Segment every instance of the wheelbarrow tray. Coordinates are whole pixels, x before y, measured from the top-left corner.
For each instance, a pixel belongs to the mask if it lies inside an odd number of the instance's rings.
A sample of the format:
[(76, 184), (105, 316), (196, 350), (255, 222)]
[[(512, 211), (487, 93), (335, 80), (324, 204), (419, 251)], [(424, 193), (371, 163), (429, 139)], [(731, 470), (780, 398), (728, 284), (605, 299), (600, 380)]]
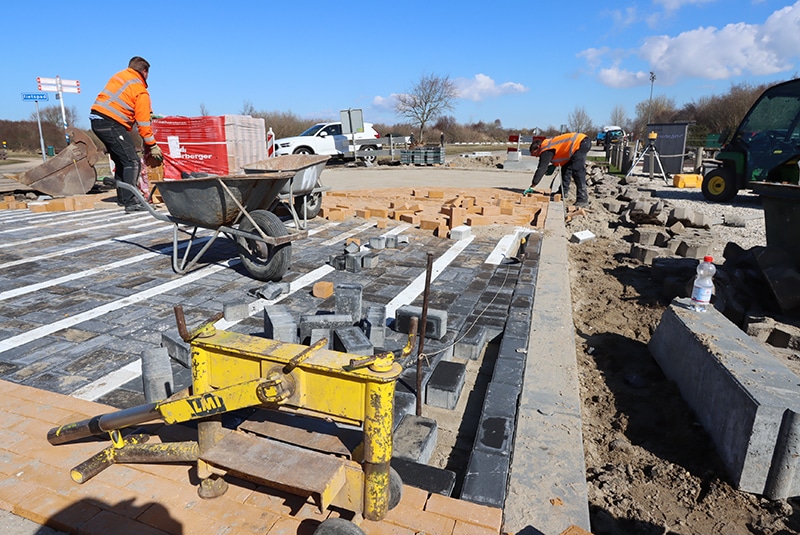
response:
[(278, 173), (288, 171), (293, 173), (292, 179), (285, 184), (279, 194), (290, 194), (294, 196), (304, 195), (312, 192), (317, 184), (319, 176), (330, 157), (326, 155), (316, 155), (294, 154), (274, 157), (247, 164), (242, 168), (246, 174), (257, 174)]
[(173, 218), (198, 227), (214, 229), (234, 223), (240, 216), (239, 204), (249, 211), (268, 206), (275, 200), (286, 183), (294, 176), (296, 171), (280, 171), (275, 173), (202, 177), (177, 180), (167, 180), (157, 183), (158, 190), (168, 211)]

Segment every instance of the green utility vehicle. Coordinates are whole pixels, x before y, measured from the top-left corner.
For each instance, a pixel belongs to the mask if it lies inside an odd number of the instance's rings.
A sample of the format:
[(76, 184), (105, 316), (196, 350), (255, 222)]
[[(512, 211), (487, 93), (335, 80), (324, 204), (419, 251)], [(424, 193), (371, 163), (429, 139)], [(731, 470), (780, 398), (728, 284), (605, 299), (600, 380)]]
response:
[(726, 140), (726, 134), (721, 135), (723, 146), (717, 155), (712, 168), (705, 173), (702, 188), (703, 194), (708, 201), (723, 202), (730, 200), (742, 189), (749, 189), (749, 182), (755, 181), (798, 184), (799, 173), (798, 162), (800, 158), (800, 78), (772, 86), (761, 95), (748, 112), (732, 136)]

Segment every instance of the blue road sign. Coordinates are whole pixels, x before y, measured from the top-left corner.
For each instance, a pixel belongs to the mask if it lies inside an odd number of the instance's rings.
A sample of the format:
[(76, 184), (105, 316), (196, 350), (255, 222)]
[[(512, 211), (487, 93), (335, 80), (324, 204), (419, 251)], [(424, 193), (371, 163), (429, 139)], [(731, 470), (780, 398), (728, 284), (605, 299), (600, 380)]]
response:
[(22, 93), (22, 101), (48, 101), (50, 96), (45, 92), (37, 92), (35, 93)]

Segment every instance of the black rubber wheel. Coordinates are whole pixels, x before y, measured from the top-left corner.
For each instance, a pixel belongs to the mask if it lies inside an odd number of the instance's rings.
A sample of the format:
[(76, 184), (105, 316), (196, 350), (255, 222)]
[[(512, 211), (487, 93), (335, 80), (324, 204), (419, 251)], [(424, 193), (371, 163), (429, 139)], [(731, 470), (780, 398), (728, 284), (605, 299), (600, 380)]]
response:
[(401, 477), (395, 469), (390, 468), (389, 481), (389, 496), (388, 509), (391, 510), (395, 508), (400, 502), (402, 498), (403, 484)]
[(738, 187), (736, 184), (735, 178), (732, 172), (724, 168), (720, 167), (709, 171), (705, 176), (702, 183), (702, 192), (705, 198), (712, 202), (725, 202), (730, 200), (735, 197), (738, 192)]
[(322, 206), (322, 192), (315, 192), (317, 193), (312, 193), (302, 196), (295, 197), (294, 202), (294, 207), (301, 220), (304, 215), (304, 198), (305, 200), (305, 215), (307, 219), (314, 219), (319, 213)]
[[(373, 163), (376, 161), (377, 157), (373, 155), (367, 155), (369, 156), (364, 156), (363, 155), (362, 160), (368, 163)], [(359, 147), (359, 151), (373, 151), (377, 150), (377, 146), (366, 145), (368, 146), (363, 146)]]
[[(291, 258), (291, 243), (277, 246), (272, 246), (258, 240), (236, 236), (236, 241), (241, 261), (249, 273), (255, 278), (262, 281), (279, 281), (288, 269)], [(269, 237), (279, 237), (288, 235), (288, 230), (280, 219), (274, 213), (264, 210), (256, 210), (249, 213), (257, 225)], [(249, 219), (243, 218), (238, 230), (257, 233)]]
[(308, 147), (297, 147), (293, 152), (293, 154), (299, 154), (312, 155), (314, 154), (313, 150)]
[(316, 529), (313, 535), (364, 535), (364, 531), (357, 525), (341, 518), (329, 518), (322, 522)]

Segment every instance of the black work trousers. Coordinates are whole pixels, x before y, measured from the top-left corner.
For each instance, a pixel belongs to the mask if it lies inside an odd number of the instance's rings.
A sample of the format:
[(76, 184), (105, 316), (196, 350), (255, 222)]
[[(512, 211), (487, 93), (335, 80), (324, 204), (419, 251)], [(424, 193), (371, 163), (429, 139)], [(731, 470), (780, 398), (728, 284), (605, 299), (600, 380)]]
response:
[[(137, 188), (139, 178), (141, 171), (141, 161), (136, 149), (130, 132), (122, 125), (113, 120), (102, 118), (98, 119), (92, 118), (91, 123), (92, 130), (104, 144), (115, 166), (115, 179)], [(127, 207), (138, 204), (133, 193), (127, 190), (117, 187), (117, 203)]]
[(587, 135), (581, 142), (578, 149), (566, 163), (561, 167), (562, 181), (562, 195), (565, 201), (570, 188), (570, 184), (574, 180), (576, 187), (576, 202), (581, 203), (588, 202), (588, 192), (585, 167), (588, 153), (591, 147), (591, 140)]

